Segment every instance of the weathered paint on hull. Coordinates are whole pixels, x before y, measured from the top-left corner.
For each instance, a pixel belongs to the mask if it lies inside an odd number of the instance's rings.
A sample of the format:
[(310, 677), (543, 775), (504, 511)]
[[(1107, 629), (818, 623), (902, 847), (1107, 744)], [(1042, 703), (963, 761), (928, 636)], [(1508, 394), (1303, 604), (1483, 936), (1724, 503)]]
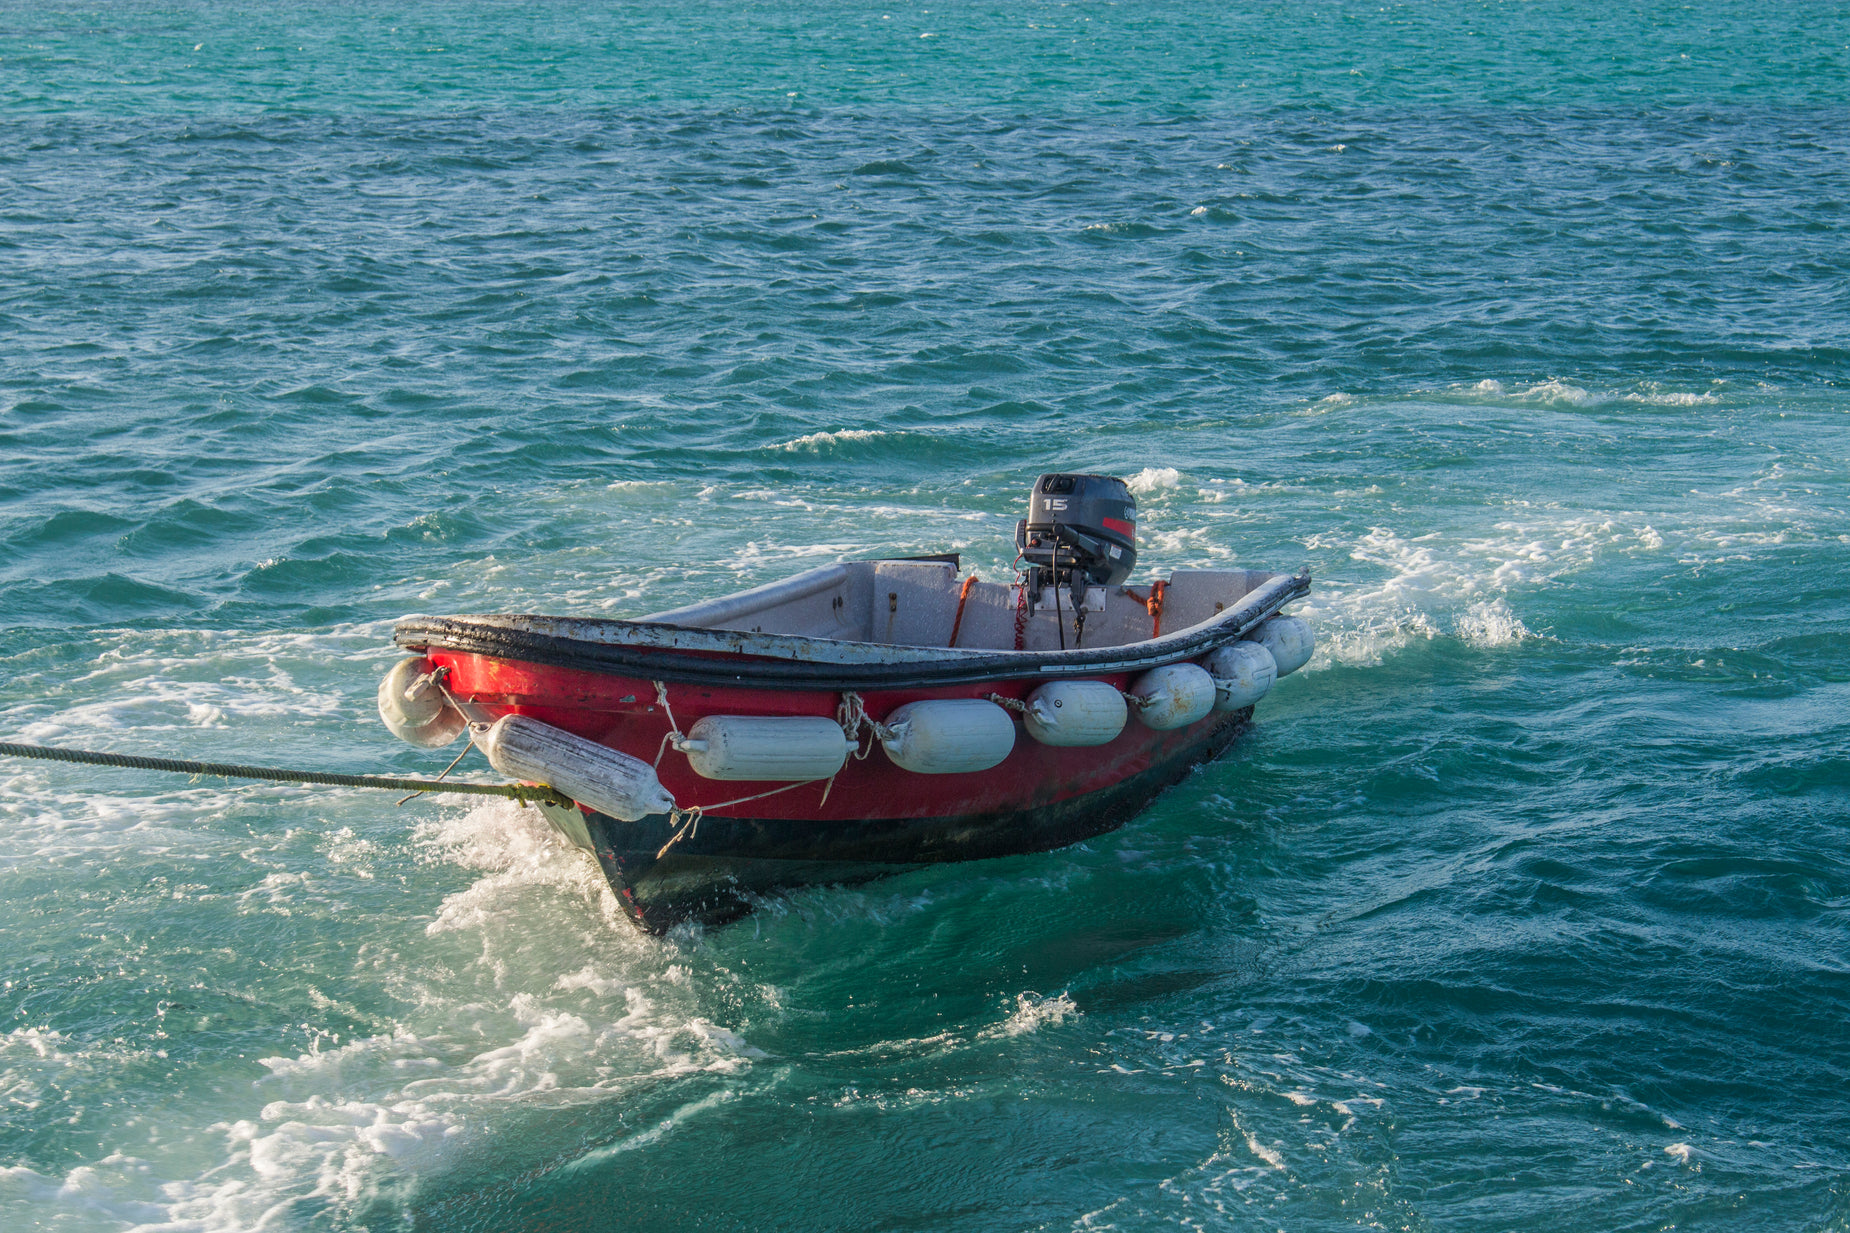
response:
[(1121, 827), (1194, 767), (1223, 753), (1250, 724), (1250, 709), (1212, 717), (1189, 729), (1190, 741), (1156, 764), (1104, 788), (1044, 804), (984, 813), (821, 822), (813, 818), (745, 818), (710, 816), (658, 858), (674, 831), (665, 814), (629, 824), (592, 811), (587, 817), (587, 827), (598, 861), (627, 911), (645, 929), (659, 933), (685, 920), (718, 925), (750, 912), (756, 896), (798, 886), (864, 881), (932, 863), (981, 859), (1056, 849)]

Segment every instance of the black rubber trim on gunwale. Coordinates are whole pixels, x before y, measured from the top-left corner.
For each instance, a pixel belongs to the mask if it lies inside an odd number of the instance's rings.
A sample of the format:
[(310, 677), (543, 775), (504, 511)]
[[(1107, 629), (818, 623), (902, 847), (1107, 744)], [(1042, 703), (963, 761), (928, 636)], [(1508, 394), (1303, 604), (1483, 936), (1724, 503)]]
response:
[[(397, 623), (393, 639), (400, 648), (419, 650), (434, 648), (564, 668), (686, 684), (761, 687), (825, 691), (924, 688), (1048, 676), (1057, 677), (1138, 670), (1190, 658), (1236, 641), (1264, 616), (1242, 624), (1216, 623), (1179, 637), (1155, 654), (1110, 655), (1121, 649), (1019, 652), (925, 662), (843, 664), (735, 655), (708, 656), (688, 649), (635, 646), (578, 639), (495, 625), (473, 617), (413, 618)], [(1301, 573), (1265, 615), (1309, 592), (1311, 578)], [(643, 625), (638, 622), (609, 621), (610, 625)], [(547, 619), (515, 616), (500, 619)]]

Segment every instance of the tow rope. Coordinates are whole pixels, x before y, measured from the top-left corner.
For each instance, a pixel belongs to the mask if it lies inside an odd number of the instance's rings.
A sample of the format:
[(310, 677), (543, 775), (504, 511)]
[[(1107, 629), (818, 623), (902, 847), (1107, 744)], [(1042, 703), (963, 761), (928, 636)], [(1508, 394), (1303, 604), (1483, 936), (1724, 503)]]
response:
[(148, 757), (0, 742), (0, 756), (171, 772), (189, 775), (401, 791), (508, 797), (521, 802), (545, 802), (569, 807), (572, 802), (547, 786), (515, 784), (479, 784), (392, 777), (354, 775)]

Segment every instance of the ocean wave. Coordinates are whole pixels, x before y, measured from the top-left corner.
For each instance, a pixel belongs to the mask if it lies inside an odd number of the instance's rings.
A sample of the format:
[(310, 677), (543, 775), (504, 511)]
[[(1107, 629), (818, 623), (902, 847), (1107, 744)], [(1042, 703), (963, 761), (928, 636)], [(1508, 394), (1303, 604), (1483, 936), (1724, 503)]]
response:
[(1473, 383), (1452, 387), (1450, 392), (1506, 402), (1593, 408), (1619, 403), (1669, 407), (1715, 406), (1723, 403), (1723, 394), (1714, 388), (1704, 390), (1668, 389), (1657, 380), (1643, 380), (1630, 387), (1593, 389), (1558, 378), (1537, 383), (1509, 385), (1498, 379), (1486, 378)]
[(819, 453), (829, 448), (841, 445), (881, 439), (893, 435), (883, 430), (857, 429), (844, 429), (810, 433), (766, 448), (789, 453), (802, 452)]

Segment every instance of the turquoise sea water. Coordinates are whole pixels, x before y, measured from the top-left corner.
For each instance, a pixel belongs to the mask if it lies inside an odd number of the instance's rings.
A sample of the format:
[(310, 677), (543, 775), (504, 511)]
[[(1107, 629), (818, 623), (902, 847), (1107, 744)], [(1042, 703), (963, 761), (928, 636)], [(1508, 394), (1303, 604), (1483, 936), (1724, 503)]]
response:
[(1131, 476), (1142, 502), (1145, 564), (1311, 567), (1319, 656), (1262, 704), (1252, 737), (1116, 834), (1069, 850), (789, 895), (732, 928), (646, 939), (625, 923), (595, 869), (518, 809), (7, 762), (0, 779), (0, 1225), (55, 1230), (1253, 1229), (1842, 1229), (1850, 1226), (1850, 861), (1850, 19), (1840, 4), (801, 4), (236, 6), (0, 4), (0, 734), (49, 744), (363, 771), (436, 772), (448, 758), (394, 743), (372, 710), (394, 619), (409, 612), (644, 613), (849, 555), (951, 551), (996, 578), (1032, 475), (1076, 467)]

